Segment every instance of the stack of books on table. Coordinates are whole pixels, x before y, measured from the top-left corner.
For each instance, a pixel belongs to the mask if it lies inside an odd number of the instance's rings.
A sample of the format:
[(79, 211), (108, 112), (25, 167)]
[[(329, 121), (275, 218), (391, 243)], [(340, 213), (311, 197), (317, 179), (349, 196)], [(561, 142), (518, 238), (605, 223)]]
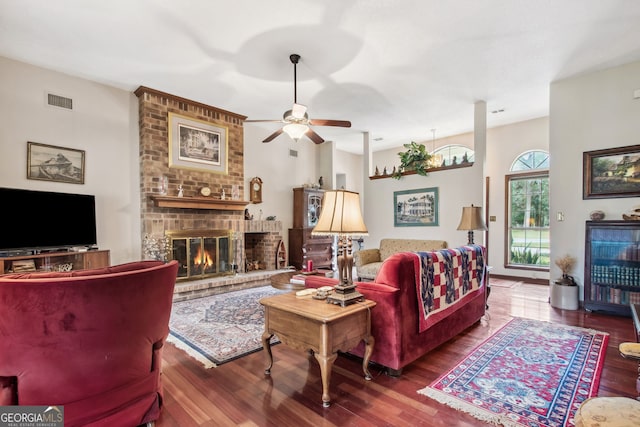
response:
[(313, 275), (321, 276), (326, 277), (333, 277), (333, 271), (326, 269), (318, 269), (308, 272), (304, 271), (295, 275), (291, 277), (290, 282), (291, 284), (295, 284), (304, 285), (306, 277)]
[(293, 284), (299, 284), (304, 285), (305, 283), (306, 275), (299, 273), (301, 274), (296, 274), (290, 278), (290, 283)]

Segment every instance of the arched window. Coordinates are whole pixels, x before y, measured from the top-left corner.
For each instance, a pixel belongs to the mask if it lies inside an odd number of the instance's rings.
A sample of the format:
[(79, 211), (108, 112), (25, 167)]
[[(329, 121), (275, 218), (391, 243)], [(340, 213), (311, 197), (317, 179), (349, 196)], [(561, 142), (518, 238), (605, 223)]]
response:
[(524, 153), (517, 158), (512, 164), (510, 170), (514, 172), (519, 171), (523, 171), (535, 169), (549, 169), (549, 154), (544, 151), (539, 151), (533, 150)]
[(474, 163), (474, 151), (466, 146), (460, 145), (446, 145), (435, 150), (431, 153), (433, 157), (441, 156), (441, 162), (439, 159), (439, 166), (448, 166), (465, 163)]
[(505, 258), (507, 267), (514, 268), (549, 269), (549, 228), (550, 224), (549, 211), (549, 154), (544, 151), (533, 150), (523, 153), (511, 164), (511, 174), (506, 175), (506, 187), (505, 191), (508, 199), (506, 216), (507, 220), (505, 225), (508, 243)]

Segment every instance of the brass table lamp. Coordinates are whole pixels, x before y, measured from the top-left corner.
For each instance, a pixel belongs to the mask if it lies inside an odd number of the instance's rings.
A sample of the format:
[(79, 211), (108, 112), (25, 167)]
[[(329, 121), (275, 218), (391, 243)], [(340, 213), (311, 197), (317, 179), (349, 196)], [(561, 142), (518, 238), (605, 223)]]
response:
[(334, 292), (327, 297), (327, 302), (345, 306), (365, 298), (357, 291), (352, 279), (353, 262), (351, 238), (355, 236), (367, 236), (368, 232), (364, 223), (360, 207), (359, 193), (343, 190), (329, 190), (324, 193), (321, 212), (317, 223), (312, 231), (312, 235), (329, 235), (338, 237), (338, 253), (337, 260), (339, 276), (339, 283), (334, 288)]

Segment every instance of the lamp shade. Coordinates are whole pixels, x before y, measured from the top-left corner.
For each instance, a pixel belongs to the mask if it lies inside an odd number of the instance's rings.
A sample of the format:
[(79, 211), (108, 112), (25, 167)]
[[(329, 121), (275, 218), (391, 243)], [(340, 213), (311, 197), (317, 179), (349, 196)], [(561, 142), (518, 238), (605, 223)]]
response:
[(324, 194), (320, 216), (316, 225), (312, 231), (312, 235), (331, 235), (354, 236), (363, 236), (368, 235), (368, 231), (364, 223), (360, 207), (359, 193), (343, 190), (328, 190)]
[(457, 228), (457, 230), (488, 230), (482, 218), (481, 207), (472, 205), (469, 207), (463, 207), (462, 217), (461, 218), (460, 223)]

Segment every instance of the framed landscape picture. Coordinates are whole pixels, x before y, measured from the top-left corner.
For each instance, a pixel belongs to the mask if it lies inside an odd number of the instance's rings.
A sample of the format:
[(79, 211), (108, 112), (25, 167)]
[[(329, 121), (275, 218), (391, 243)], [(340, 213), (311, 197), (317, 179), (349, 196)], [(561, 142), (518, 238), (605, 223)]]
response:
[(412, 190), (407, 190), (394, 192), (394, 226), (398, 227), (407, 226), (438, 226), (438, 187), (433, 188), (427, 188)]
[(168, 116), (169, 122), (169, 167), (197, 170), (224, 174), (228, 174), (228, 129), (222, 126), (218, 126), (208, 122), (169, 112)]
[(84, 184), (85, 170), (85, 151), (33, 142), (27, 142), (27, 178), (29, 179), (79, 184)]
[(583, 154), (583, 199), (608, 198), (635, 197), (640, 196), (640, 145), (629, 146), (585, 152)]

